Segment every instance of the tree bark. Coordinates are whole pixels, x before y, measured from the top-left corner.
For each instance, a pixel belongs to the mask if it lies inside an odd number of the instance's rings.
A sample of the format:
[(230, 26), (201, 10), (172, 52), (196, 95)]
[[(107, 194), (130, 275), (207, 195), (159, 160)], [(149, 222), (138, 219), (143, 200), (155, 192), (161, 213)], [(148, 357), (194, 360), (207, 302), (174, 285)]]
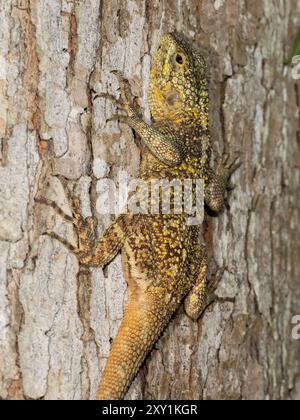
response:
[(97, 189), (98, 180), (108, 177), (116, 181), (122, 169), (135, 177), (139, 166), (139, 151), (130, 128), (106, 120), (116, 112), (114, 106), (96, 95), (101, 92), (118, 93), (118, 83), (111, 71), (119, 68), (129, 79), (134, 93), (148, 112), (146, 98), (151, 56), (162, 33), (176, 29), (207, 50), (211, 65), (212, 126), (215, 156), (225, 150), (242, 151), (243, 166), (234, 177), (237, 187), (230, 195), (229, 204), (219, 218), (207, 218), (203, 233), (208, 242), (212, 275), (220, 267), (227, 266), (218, 291), (219, 297), (235, 297), (235, 303), (214, 303), (199, 322), (193, 322), (180, 310), (158, 342), (128, 393), (127, 399), (300, 399), (300, 342), (292, 339), (292, 317), (300, 314), (300, 202), (299, 195), (300, 167), (299, 82), (292, 79), (290, 67), (283, 65), (300, 25), (300, 4), (298, 0), (76, 0), (0, 0), (0, 291), (0, 399), (93, 399), (114, 337), (123, 314), (126, 290), (119, 257), (105, 270), (95, 269), (90, 276), (80, 273), (76, 258), (56, 241), (41, 235), (48, 227), (74, 241), (73, 229), (50, 209), (35, 203), (35, 196), (54, 198), (68, 213), (68, 204), (57, 175), (67, 176), (75, 195), (81, 196), (83, 216), (95, 215), (99, 222), (99, 236), (110, 222), (110, 217), (97, 214), (95, 205), (100, 193)]

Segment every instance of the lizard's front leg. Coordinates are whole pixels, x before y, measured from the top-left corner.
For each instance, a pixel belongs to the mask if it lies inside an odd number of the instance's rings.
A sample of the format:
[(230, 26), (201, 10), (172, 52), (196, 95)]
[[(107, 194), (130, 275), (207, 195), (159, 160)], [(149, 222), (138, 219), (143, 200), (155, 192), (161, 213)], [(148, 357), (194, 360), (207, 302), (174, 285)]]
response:
[(207, 174), (208, 181), (205, 190), (205, 203), (212, 211), (217, 212), (221, 211), (224, 205), (225, 193), (227, 189), (232, 189), (230, 182), (230, 178), (233, 173), (242, 165), (237, 155), (232, 161), (228, 155), (224, 155), (219, 161), (215, 172), (209, 168)]
[(158, 160), (170, 166), (179, 165), (185, 157), (185, 149), (181, 139), (170, 131), (164, 130), (164, 131), (148, 124), (142, 119), (142, 112), (133, 103), (133, 101), (130, 97), (130, 90), (127, 83), (127, 80), (123, 79), (119, 72), (113, 72), (117, 75), (121, 88), (121, 98), (117, 99), (112, 96), (113, 95), (101, 94), (99, 96), (112, 101), (122, 110), (126, 111), (127, 115), (117, 115), (109, 119), (109, 121), (117, 120), (126, 124), (136, 131), (141, 138), (143, 143)]

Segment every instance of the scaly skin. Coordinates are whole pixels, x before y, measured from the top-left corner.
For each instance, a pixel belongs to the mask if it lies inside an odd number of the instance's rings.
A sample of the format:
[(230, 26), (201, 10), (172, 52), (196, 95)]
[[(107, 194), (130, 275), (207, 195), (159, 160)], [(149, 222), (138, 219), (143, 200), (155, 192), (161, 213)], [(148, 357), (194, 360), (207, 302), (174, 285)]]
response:
[[(143, 362), (176, 310), (185, 298), (185, 311), (191, 317), (196, 320), (212, 300), (216, 284), (207, 280), (207, 261), (205, 247), (199, 245), (199, 234), (201, 226), (188, 226), (186, 214), (122, 215), (110, 226), (101, 239), (96, 241), (92, 219), (84, 220), (81, 216), (77, 205), (72, 201), (73, 218), (65, 216), (55, 203), (42, 199), (42, 203), (50, 205), (68, 221), (72, 221), (78, 234), (78, 248), (71, 247), (64, 239), (51, 232), (47, 233), (64, 244), (76, 254), (81, 264), (90, 267), (107, 265), (121, 249), (124, 271), (128, 285), (129, 298), (121, 326), (110, 353), (97, 396), (98, 400), (123, 398)], [(231, 162), (227, 156), (220, 162), (215, 173), (209, 166), (211, 152), (209, 128), (209, 108), (208, 81), (206, 62), (198, 50), (177, 34), (166, 34), (161, 40), (152, 62), (149, 92), (149, 104), (154, 124), (148, 126), (142, 119), (140, 110), (132, 105), (128, 85), (117, 72), (122, 94), (119, 100), (105, 94), (101, 96), (113, 101), (128, 114), (112, 118), (129, 125), (140, 135), (142, 143), (142, 158), (140, 178), (150, 183), (154, 179), (203, 179), (205, 183), (205, 203), (216, 213), (222, 209), (225, 193), (230, 176), (239, 166), (236, 159)]]

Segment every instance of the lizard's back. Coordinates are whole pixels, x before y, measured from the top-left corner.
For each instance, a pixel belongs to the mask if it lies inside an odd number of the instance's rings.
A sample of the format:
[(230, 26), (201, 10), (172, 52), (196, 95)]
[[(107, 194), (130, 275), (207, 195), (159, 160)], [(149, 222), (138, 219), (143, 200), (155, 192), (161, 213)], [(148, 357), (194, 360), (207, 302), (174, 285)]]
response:
[[(176, 310), (192, 286), (193, 277), (189, 275), (191, 264), (195, 257), (194, 252), (198, 243), (199, 225), (190, 226), (186, 223), (188, 215), (184, 213), (178, 214), (161, 214), (135, 215), (135, 221), (132, 225), (132, 229), (125, 242), (122, 252), (123, 267), (128, 286), (128, 301), (121, 326), (112, 348), (106, 369), (110, 374), (104, 376), (100, 390), (101, 398), (119, 398), (123, 396), (125, 391), (137, 373), (141, 364), (155, 343)], [(141, 178), (147, 181), (150, 189), (151, 181), (159, 179), (173, 180), (194, 179), (202, 174), (199, 158), (187, 157), (178, 168), (169, 168), (146, 154), (145, 159), (142, 163)], [(171, 209), (174, 202), (174, 195), (171, 199)]]

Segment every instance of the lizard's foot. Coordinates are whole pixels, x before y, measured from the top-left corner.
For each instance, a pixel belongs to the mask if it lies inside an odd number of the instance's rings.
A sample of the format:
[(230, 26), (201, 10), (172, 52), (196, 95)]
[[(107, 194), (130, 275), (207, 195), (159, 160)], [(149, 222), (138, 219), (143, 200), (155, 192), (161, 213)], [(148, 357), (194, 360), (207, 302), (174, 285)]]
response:
[(222, 303), (231, 302), (229, 303), (233, 303), (235, 302), (235, 298), (220, 298), (220, 297), (216, 295), (216, 291), (223, 277), (226, 267), (222, 267), (222, 268), (218, 270), (214, 277), (209, 281), (208, 280), (205, 306), (202, 312), (204, 312), (207, 307), (216, 302)]
[(45, 235), (46, 235), (56, 240), (62, 244), (71, 252), (76, 254), (78, 251), (78, 249), (69, 242), (66, 239), (52, 231), (46, 231), (42, 234)]
[(141, 109), (136, 105), (135, 100), (131, 92), (128, 80), (118, 71), (111, 71), (117, 78), (119, 82), (120, 90), (121, 94), (119, 99), (112, 95), (104, 93), (102, 93), (96, 96), (101, 97), (111, 101), (122, 111), (126, 112), (127, 116), (121, 115), (117, 115), (109, 119), (108, 121), (113, 121), (118, 120), (126, 123), (128, 118), (132, 118), (133, 117), (141, 119), (142, 115)]
[(47, 230), (43, 235), (47, 235), (63, 244), (66, 248), (75, 254), (80, 262), (86, 255), (90, 253), (94, 245), (95, 239), (95, 226), (93, 218), (89, 217), (86, 219), (82, 217), (80, 209), (80, 200), (76, 197), (72, 196), (68, 187), (67, 186), (67, 181), (62, 177), (58, 177), (61, 182), (68, 200), (72, 215), (72, 216), (65, 213), (58, 205), (55, 201), (42, 197), (37, 197), (35, 200), (36, 202), (50, 207), (65, 221), (73, 224), (77, 238), (77, 246), (72, 245), (64, 238), (54, 232)]
[(210, 305), (216, 302), (223, 303), (227, 302), (234, 303), (236, 299), (226, 298), (222, 298), (218, 297), (215, 293), (220, 282), (224, 274), (225, 268), (220, 269), (216, 274), (211, 280), (207, 280), (207, 263), (205, 258), (201, 263), (200, 269), (198, 275), (198, 279), (196, 284), (191, 291), (185, 300), (185, 312), (190, 318), (197, 321), (200, 317)]
[(133, 102), (133, 96), (130, 88), (128, 79), (126, 79), (120, 71), (116, 70), (115, 70), (111, 73), (115, 75), (119, 83), (121, 94), (121, 98), (123, 103), (129, 105)]
[(216, 301), (220, 298), (216, 295), (216, 291), (223, 277), (223, 275), (226, 269), (226, 267), (221, 267), (216, 273), (207, 283), (206, 298), (206, 306), (208, 306), (215, 302)]
[(216, 175), (223, 179), (225, 184), (226, 184), (226, 188), (231, 190), (235, 188), (233, 184), (229, 182), (229, 180), (231, 176), (242, 164), (239, 153), (238, 153), (233, 157), (232, 157), (228, 154), (223, 155), (219, 160), (217, 164), (216, 171)]

